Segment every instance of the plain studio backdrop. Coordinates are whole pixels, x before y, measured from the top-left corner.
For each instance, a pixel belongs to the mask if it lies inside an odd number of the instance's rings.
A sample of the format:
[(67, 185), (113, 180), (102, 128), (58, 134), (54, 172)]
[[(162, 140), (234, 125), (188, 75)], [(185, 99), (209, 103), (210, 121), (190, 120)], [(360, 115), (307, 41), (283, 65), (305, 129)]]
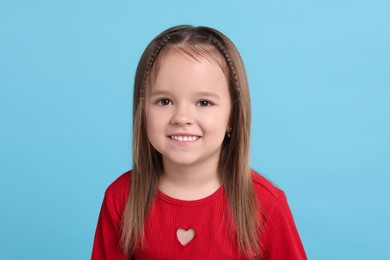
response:
[(390, 2), (386, 0), (209, 1), (18, 1), (4, 0), (0, 5), (0, 259), (90, 259), (95, 228), (105, 188), (118, 176), (131, 167), (131, 116), (133, 80), (137, 63), (143, 50), (152, 38), (168, 27), (179, 24), (204, 25), (214, 27), (229, 36), (241, 51), (249, 79), (253, 112), (251, 144), (251, 162), (253, 167), (285, 191), (309, 259), (390, 259), (389, 241), (390, 193)]

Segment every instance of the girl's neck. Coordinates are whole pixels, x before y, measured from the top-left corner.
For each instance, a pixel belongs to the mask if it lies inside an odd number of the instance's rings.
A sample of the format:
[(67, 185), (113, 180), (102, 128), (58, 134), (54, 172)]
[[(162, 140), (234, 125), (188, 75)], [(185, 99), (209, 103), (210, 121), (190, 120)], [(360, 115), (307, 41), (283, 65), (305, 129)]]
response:
[(170, 197), (183, 200), (197, 200), (208, 196), (215, 192), (221, 185), (221, 182), (218, 176), (217, 163), (210, 165), (190, 165), (192, 166), (185, 165), (183, 166), (174, 164), (164, 160), (164, 173), (159, 184), (159, 190)]

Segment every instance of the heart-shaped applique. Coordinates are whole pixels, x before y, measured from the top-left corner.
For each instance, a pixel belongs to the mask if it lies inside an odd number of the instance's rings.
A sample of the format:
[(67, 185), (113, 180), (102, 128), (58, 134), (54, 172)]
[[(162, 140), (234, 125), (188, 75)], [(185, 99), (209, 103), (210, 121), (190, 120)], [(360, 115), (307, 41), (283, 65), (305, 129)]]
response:
[(179, 241), (181, 245), (185, 246), (186, 245), (194, 238), (195, 234), (195, 230), (192, 228), (185, 229), (183, 228), (178, 228), (176, 233), (178, 240)]

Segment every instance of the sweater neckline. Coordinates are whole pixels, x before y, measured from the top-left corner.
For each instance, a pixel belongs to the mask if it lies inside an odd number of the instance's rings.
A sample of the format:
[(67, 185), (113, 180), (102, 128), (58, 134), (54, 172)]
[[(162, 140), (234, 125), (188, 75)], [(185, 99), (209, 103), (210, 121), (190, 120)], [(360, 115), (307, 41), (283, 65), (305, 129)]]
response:
[(209, 203), (214, 200), (221, 195), (223, 190), (222, 186), (220, 186), (215, 192), (203, 198), (195, 200), (183, 200), (174, 198), (169, 196), (165, 194), (159, 190), (157, 192), (157, 197), (162, 200), (170, 204), (171, 204), (179, 206), (187, 206), (185, 207), (197, 206)]

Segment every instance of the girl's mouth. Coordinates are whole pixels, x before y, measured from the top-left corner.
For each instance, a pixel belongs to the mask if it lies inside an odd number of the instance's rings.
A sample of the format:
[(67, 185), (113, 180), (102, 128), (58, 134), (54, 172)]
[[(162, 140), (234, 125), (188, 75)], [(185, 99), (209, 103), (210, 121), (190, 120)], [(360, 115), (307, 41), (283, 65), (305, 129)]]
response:
[(181, 136), (183, 135), (177, 136), (173, 135), (168, 137), (172, 139), (173, 140), (174, 140), (182, 142), (192, 142), (196, 141), (201, 137), (199, 136)]

